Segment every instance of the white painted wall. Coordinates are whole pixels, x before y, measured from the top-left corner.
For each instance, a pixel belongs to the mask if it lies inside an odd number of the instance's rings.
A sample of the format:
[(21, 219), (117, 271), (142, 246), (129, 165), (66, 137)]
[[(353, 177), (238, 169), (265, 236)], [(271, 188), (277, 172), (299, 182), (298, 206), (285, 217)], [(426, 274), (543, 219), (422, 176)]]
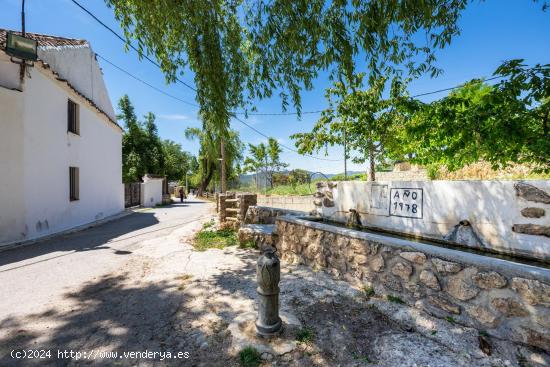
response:
[[(20, 143), (23, 141), (23, 93), (18, 91), (6, 89), (0, 86), (0, 243), (19, 238), (24, 238), (25, 230), (23, 193), (21, 185), (23, 178), (23, 144)], [(0, 71), (2, 64), (0, 61)]]
[(162, 204), (163, 179), (155, 178), (150, 178), (145, 175), (144, 181), (141, 185), (141, 205), (145, 207), (152, 207)]
[(116, 121), (115, 113), (105, 86), (102, 72), (98, 64), (93, 51), (89, 45), (85, 46), (44, 47), (39, 47), (38, 52), (38, 57), (48, 63), (51, 67), (62, 78), (67, 80), (81, 93), (93, 101), (98, 107), (109, 115), (113, 121)]
[[(468, 220), (487, 245), (498, 250), (519, 253), (536, 254), (540, 257), (550, 257), (550, 238), (516, 233), (512, 231), (512, 225), (517, 224), (530, 223), (550, 226), (550, 205), (526, 201), (516, 196), (514, 185), (518, 181), (399, 181), (370, 183), (349, 181), (351, 182), (337, 182), (337, 186), (331, 190), (334, 198), (335, 207), (321, 207), (322, 216), (341, 222), (346, 222), (349, 216), (349, 209), (356, 209), (361, 215), (362, 224), (391, 230), (405, 232), (439, 239), (448, 234), (459, 221)], [(390, 212), (390, 202), (395, 211), (395, 200), (389, 197), (400, 191), (396, 188), (404, 188), (422, 190), (422, 201), (413, 201), (410, 197), (405, 201), (397, 201), (397, 211)], [(539, 218), (526, 218), (521, 215), (521, 210), (527, 207), (545, 208), (546, 216)], [(550, 194), (550, 181), (525, 181)], [(407, 212), (406, 204), (412, 205), (414, 203), (421, 204), (416, 213)], [(403, 203), (403, 210), (399, 208), (399, 203)]]
[[(62, 83), (53, 80), (49, 71), (38, 66), (30, 69), (31, 77), (26, 79), (23, 92), (0, 90), (0, 123), (2, 130), (0, 137), (0, 166), (1, 170), (0, 209), (0, 245), (36, 238), (92, 222), (118, 213), (124, 209), (124, 196), (122, 178), (121, 130)], [(80, 105), (80, 137), (67, 132), (67, 101), (69, 97)], [(69, 166), (80, 167), (80, 200), (70, 202), (69, 197)]]

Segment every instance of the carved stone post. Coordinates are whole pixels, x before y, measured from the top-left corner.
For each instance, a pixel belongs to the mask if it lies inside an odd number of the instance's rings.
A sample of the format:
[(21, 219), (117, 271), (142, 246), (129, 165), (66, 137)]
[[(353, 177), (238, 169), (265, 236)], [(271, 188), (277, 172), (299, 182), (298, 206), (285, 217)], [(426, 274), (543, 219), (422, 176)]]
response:
[(280, 280), (280, 262), (276, 254), (276, 249), (271, 247), (264, 250), (263, 254), (259, 258), (257, 264), (257, 281), (258, 285), (257, 289), (258, 297), (258, 317), (256, 321), (256, 328), (258, 336), (268, 337), (276, 335), (282, 330), (282, 322), (279, 316), (279, 288), (278, 284)]

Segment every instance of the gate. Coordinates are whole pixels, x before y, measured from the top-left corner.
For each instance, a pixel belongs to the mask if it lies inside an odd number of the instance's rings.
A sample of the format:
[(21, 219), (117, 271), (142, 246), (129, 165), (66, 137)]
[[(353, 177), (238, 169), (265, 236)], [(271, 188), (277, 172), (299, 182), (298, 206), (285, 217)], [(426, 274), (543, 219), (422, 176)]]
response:
[(138, 205), (142, 204), (141, 203), (141, 183), (137, 182), (135, 183), (128, 183), (124, 184), (125, 192), (125, 207), (130, 207)]

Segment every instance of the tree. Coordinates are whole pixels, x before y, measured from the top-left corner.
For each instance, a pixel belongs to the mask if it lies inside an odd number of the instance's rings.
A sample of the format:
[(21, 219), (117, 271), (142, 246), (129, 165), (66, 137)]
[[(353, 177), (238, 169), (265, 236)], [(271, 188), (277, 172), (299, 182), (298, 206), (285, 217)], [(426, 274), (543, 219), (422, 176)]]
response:
[[(301, 109), (301, 88), (310, 89), (319, 71), (334, 67), (349, 77), (354, 73), (356, 57), (362, 55), (373, 78), (385, 71), (396, 70), (398, 65), (405, 65), (410, 73), (439, 72), (433, 66), (434, 50), (446, 46), (459, 31), (456, 21), (469, 0), (431, 0), (427, 1), (403, 0), (348, 2), (321, 0), (261, 0), (253, 3), (234, 1), (187, 1), (157, 0), (153, 3), (148, 0), (106, 0), (107, 4), (113, 7), (128, 42), (136, 38), (141, 55), (145, 53), (156, 57), (169, 82), (175, 82), (187, 67), (193, 72), (200, 115), (209, 131), (219, 136), (221, 156), (224, 160), (224, 138), (228, 139), (229, 121), (234, 109), (247, 106), (246, 100), (270, 97), (274, 90), (280, 90), (284, 110), (288, 106), (289, 95), (299, 113)], [(222, 191), (225, 183), (222, 164)]]
[(187, 128), (185, 132), (186, 139), (199, 139), (200, 147), (198, 158), (199, 168), (199, 178), (200, 182), (199, 187), (199, 194), (205, 191), (215, 175), (217, 168), (221, 163), (220, 158), (221, 139), (225, 141), (225, 150), (227, 159), (225, 161), (226, 169), (230, 177), (234, 172), (238, 163), (242, 158), (243, 145), (237, 132), (232, 130), (227, 133), (228, 138), (223, 138), (212, 133), (206, 129), (192, 128)]
[(162, 140), (162, 149), (164, 160), (164, 169), (163, 173), (167, 176), (169, 180), (185, 180), (185, 175), (192, 175), (198, 168), (198, 163), (195, 157), (191, 153), (183, 151), (181, 145), (169, 140)]
[(483, 160), (491, 163), (494, 169), (505, 167), (511, 163), (526, 163), (535, 165), (539, 171), (550, 171), (550, 139), (549, 126), (550, 106), (549, 102), (550, 90), (550, 65), (536, 65), (530, 68), (523, 64), (523, 60), (513, 60), (504, 63), (495, 71), (495, 75), (504, 76), (503, 80), (492, 87), (481, 80), (473, 80), (439, 100), (426, 105), (415, 101), (411, 104), (415, 113), (403, 132), (404, 149), (408, 151), (412, 161), (426, 165), (446, 166), (451, 172), (465, 165)]
[(137, 120), (132, 103), (126, 94), (119, 101), (119, 108), (121, 112), (117, 117), (124, 121), (125, 130), (122, 140), (123, 166), (123, 178), (124, 182), (131, 182), (140, 181), (143, 176), (148, 173), (153, 173), (158, 174), (163, 172), (164, 168), (164, 159), (161, 142), (157, 132), (154, 114), (148, 113), (145, 117), (145, 122), (143, 123)]
[(256, 188), (259, 189), (259, 174), (262, 170), (266, 183), (265, 181), (266, 189), (269, 182), (270, 187), (273, 188), (273, 175), (278, 172), (283, 168), (288, 166), (288, 164), (281, 162), (280, 157), (282, 150), (278, 141), (271, 137), (268, 140), (267, 144), (261, 143), (257, 145), (249, 144), (249, 149), (250, 155), (245, 160), (245, 172), (255, 172), (255, 178)]
[(379, 78), (372, 85), (370, 89), (362, 90), (364, 74), (358, 74), (346, 83), (341, 81), (334, 83), (333, 87), (327, 90), (326, 95), (329, 107), (323, 111), (321, 117), (314, 126), (311, 132), (294, 134), (290, 137), (295, 139), (299, 153), (311, 153), (330, 146), (347, 143), (346, 155), (350, 154), (355, 163), (369, 162), (370, 179), (375, 181), (375, 168), (377, 162), (383, 162), (390, 153), (391, 148), (397, 150), (399, 146), (397, 142), (395, 130), (402, 119), (397, 110), (392, 107), (394, 102), (398, 98), (403, 88), (398, 79), (394, 79), (391, 88), (391, 97), (386, 99), (382, 98), (382, 94), (386, 85), (386, 78)]
[(263, 142), (257, 145), (249, 144), (249, 151), (250, 155), (245, 158), (244, 162), (244, 166), (243, 170), (246, 172), (255, 172), (255, 181), (256, 189), (259, 190), (260, 183), (259, 182), (259, 175), (263, 169), (264, 173), (264, 177), (267, 177), (267, 164), (268, 154), (266, 145)]

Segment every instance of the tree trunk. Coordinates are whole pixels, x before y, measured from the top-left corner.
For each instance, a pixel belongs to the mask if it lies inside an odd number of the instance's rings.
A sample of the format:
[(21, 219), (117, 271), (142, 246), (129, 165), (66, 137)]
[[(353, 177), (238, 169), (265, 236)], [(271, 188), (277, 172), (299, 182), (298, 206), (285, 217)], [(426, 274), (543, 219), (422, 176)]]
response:
[(215, 164), (213, 163), (211, 163), (207, 172), (207, 174), (203, 179), (200, 185), (199, 190), (199, 195), (202, 195), (203, 192), (207, 190), (206, 189), (208, 186), (213, 176), (213, 175), (215, 168)]
[(226, 181), (226, 163), (225, 150), (223, 138), (221, 140), (221, 148), (220, 146), (221, 152), (221, 174), (220, 172), (221, 180), (221, 193), (225, 193), (227, 184)]
[(369, 148), (369, 159), (370, 171), (370, 175), (369, 180), (372, 181), (376, 181), (375, 174), (375, 162), (374, 147), (372, 143)]

